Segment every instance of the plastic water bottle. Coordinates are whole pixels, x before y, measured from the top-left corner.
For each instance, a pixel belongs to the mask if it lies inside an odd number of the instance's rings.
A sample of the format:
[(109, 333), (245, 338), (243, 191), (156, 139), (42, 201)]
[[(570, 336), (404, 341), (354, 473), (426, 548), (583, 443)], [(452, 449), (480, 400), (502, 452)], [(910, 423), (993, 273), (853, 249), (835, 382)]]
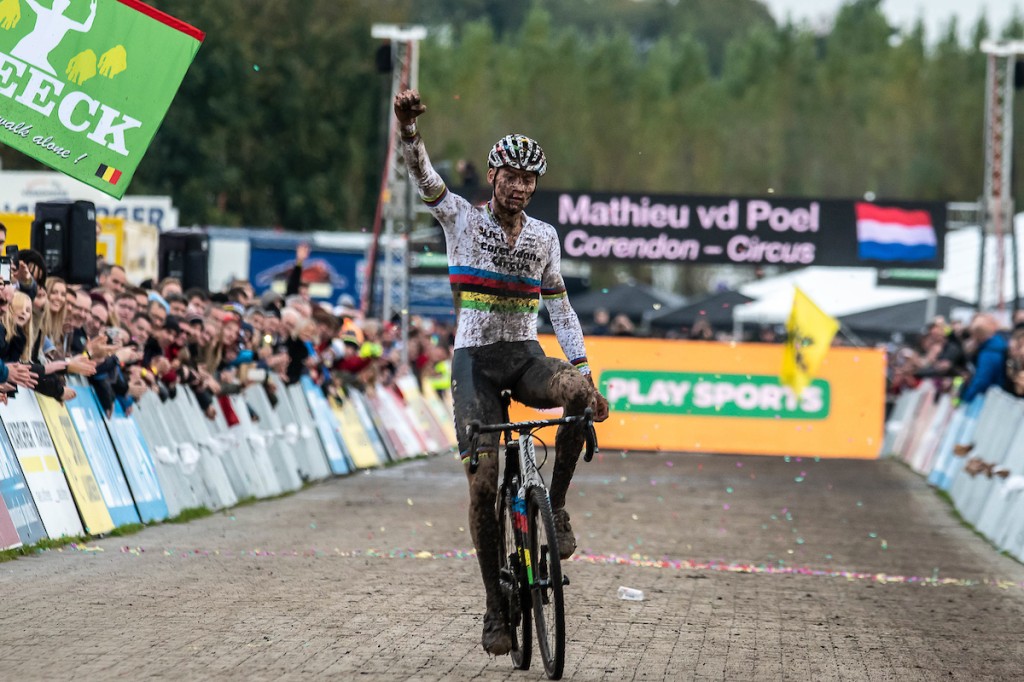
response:
[(640, 590), (623, 586), (618, 587), (618, 598), (622, 600), (631, 601), (644, 601), (644, 594), (642, 590)]

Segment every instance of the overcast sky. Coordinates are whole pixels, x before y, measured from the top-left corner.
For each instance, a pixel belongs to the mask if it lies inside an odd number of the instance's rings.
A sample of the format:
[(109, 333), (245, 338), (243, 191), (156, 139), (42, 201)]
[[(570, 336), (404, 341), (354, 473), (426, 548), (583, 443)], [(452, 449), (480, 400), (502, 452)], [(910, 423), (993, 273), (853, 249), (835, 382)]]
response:
[[(957, 17), (962, 36), (966, 36), (984, 8), (991, 26), (1001, 30), (1012, 15), (1015, 6), (1019, 8), (1024, 5), (1021, 0), (883, 0), (882, 5), (884, 12), (891, 22), (901, 27), (911, 27), (918, 17), (924, 17), (928, 40), (934, 40), (945, 27), (953, 16)], [(822, 18), (834, 16), (840, 6), (844, 4), (843, 0), (763, 0), (778, 20), (785, 20), (788, 15), (797, 21), (808, 20), (813, 25), (817, 25)]]

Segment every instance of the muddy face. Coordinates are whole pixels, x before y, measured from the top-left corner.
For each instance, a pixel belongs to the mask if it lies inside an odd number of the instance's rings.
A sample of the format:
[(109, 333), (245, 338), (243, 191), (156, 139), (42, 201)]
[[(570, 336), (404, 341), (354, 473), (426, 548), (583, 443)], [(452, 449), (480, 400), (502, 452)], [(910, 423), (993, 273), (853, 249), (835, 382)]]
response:
[(489, 175), (493, 185), (494, 200), (498, 207), (504, 212), (512, 214), (525, 210), (537, 187), (537, 173), (506, 167), (490, 170)]

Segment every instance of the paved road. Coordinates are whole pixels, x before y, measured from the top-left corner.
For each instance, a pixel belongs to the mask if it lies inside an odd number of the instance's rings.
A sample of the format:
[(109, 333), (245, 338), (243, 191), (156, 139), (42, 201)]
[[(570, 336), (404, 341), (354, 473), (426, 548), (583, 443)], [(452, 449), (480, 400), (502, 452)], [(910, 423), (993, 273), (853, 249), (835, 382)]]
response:
[[(1020, 679), (1024, 665), (1024, 566), (1004, 557), (956, 521), (948, 508), (919, 478), (895, 462), (822, 461), (659, 454), (606, 453), (580, 470), (569, 497), (581, 551), (566, 570), (570, 575), (566, 678), (585, 680), (861, 680)], [(442, 679), (543, 680), (543, 670), (512, 671), (508, 657), (490, 658), (480, 648), (482, 592), (467, 532), (465, 480), (453, 459), (441, 457), (319, 484), (291, 497), (247, 506), (183, 525), (168, 524), (135, 534), (0, 565), (0, 679), (438, 680)], [(620, 584), (644, 590), (645, 602), (626, 602), (615, 598)]]

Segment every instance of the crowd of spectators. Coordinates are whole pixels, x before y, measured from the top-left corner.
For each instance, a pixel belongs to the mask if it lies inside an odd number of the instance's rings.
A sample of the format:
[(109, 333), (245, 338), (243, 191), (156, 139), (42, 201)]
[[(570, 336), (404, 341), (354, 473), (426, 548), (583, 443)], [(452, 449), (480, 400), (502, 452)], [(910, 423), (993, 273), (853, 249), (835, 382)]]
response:
[[(888, 354), (888, 375), (887, 390), (890, 404), (903, 391), (931, 381), (939, 393), (951, 393), (957, 400), (970, 401), (993, 386), (998, 386), (1019, 397), (1024, 397), (1024, 309), (1014, 314), (1009, 325), (1002, 324), (999, 317), (990, 313), (976, 313), (968, 322), (950, 321), (941, 316), (936, 316), (921, 334), (907, 340), (868, 342), (840, 331), (832, 345), (865, 345), (885, 348)], [(705, 341), (783, 343), (786, 337), (785, 327), (780, 325), (744, 325), (741, 339), (736, 337), (731, 327), (715, 326), (705, 317), (697, 317), (691, 323), (671, 329), (641, 329), (625, 315), (598, 308), (583, 326), (587, 334), (595, 336), (642, 336)]]
[(976, 313), (967, 324), (957, 321), (949, 322), (943, 316), (936, 317), (918, 338), (904, 344), (893, 345), (890, 352), (889, 373), (889, 395), (893, 398), (905, 390), (919, 386), (924, 382), (931, 382), (939, 393), (951, 393), (957, 400), (969, 402), (995, 385), (1019, 397), (1024, 397), (1024, 311), (1016, 311), (1009, 325), (1002, 324), (999, 317), (990, 313)]
[[(283, 294), (269, 291), (257, 297), (249, 281), (233, 281), (223, 292), (186, 288), (175, 278), (133, 283), (120, 266), (101, 263), (93, 285), (72, 285), (47, 273), (42, 255), (30, 249), (20, 250), (8, 281), (0, 282), (0, 404), (23, 387), (64, 402), (76, 396), (66, 379), (73, 374), (87, 379), (108, 415), (118, 403), (127, 413), (149, 391), (166, 400), (182, 390), (192, 391), (203, 410), (212, 420), (218, 402), (229, 424), (237, 420), (228, 397), (258, 383), (265, 387), (272, 403), (277, 401), (275, 374), (288, 386), (308, 376), (330, 397), (341, 401), (348, 386), (371, 390), (409, 371), (441, 393), (450, 385), (449, 359), (454, 332), (449, 325), (417, 317), (411, 321), (406, 350), (397, 323), (364, 317), (350, 296), (343, 295), (331, 305), (315, 301), (302, 279), (303, 263), (310, 250), (300, 245)], [(6, 240), (6, 229), (0, 224), (0, 251)]]
[[(149, 390), (166, 400), (186, 386), (212, 419), (217, 400), (231, 422), (230, 396), (255, 383), (264, 385), (272, 402), (276, 400), (274, 374), (290, 385), (307, 376), (338, 400), (349, 385), (369, 391), (407, 371), (442, 393), (450, 387), (450, 363), (454, 332), (452, 324), (413, 316), (405, 349), (398, 322), (363, 317), (351, 296), (343, 295), (331, 305), (315, 301), (301, 278), (309, 247), (300, 246), (283, 292), (268, 291), (257, 297), (249, 281), (233, 281), (222, 291), (184, 289), (176, 278), (132, 283), (120, 266), (101, 263), (93, 285), (72, 285), (47, 273), (42, 255), (30, 249), (20, 251), (8, 281), (0, 282), (0, 404), (22, 386), (62, 401), (76, 395), (65, 379), (71, 374), (87, 378), (108, 414), (117, 402), (127, 411)], [(936, 317), (920, 336), (907, 343), (889, 343), (888, 392), (890, 399), (925, 382), (966, 402), (995, 385), (1024, 398), (1024, 311), (1017, 312), (1008, 328), (994, 314), (978, 313), (967, 324)], [(598, 308), (582, 327), (591, 336), (655, 336), (710, 341), (734, 341), (731, 330), (714, 327), (703, 317), (676, 329), (642, 329), (627, 315)], [(745, 342), (784, 342), (785, 329), (769, 325), (746, 329)], [(6, 229), (0, 223), (0, 251), (6, 240)], [(847, 343), (840, 335), (835, 344)]]

